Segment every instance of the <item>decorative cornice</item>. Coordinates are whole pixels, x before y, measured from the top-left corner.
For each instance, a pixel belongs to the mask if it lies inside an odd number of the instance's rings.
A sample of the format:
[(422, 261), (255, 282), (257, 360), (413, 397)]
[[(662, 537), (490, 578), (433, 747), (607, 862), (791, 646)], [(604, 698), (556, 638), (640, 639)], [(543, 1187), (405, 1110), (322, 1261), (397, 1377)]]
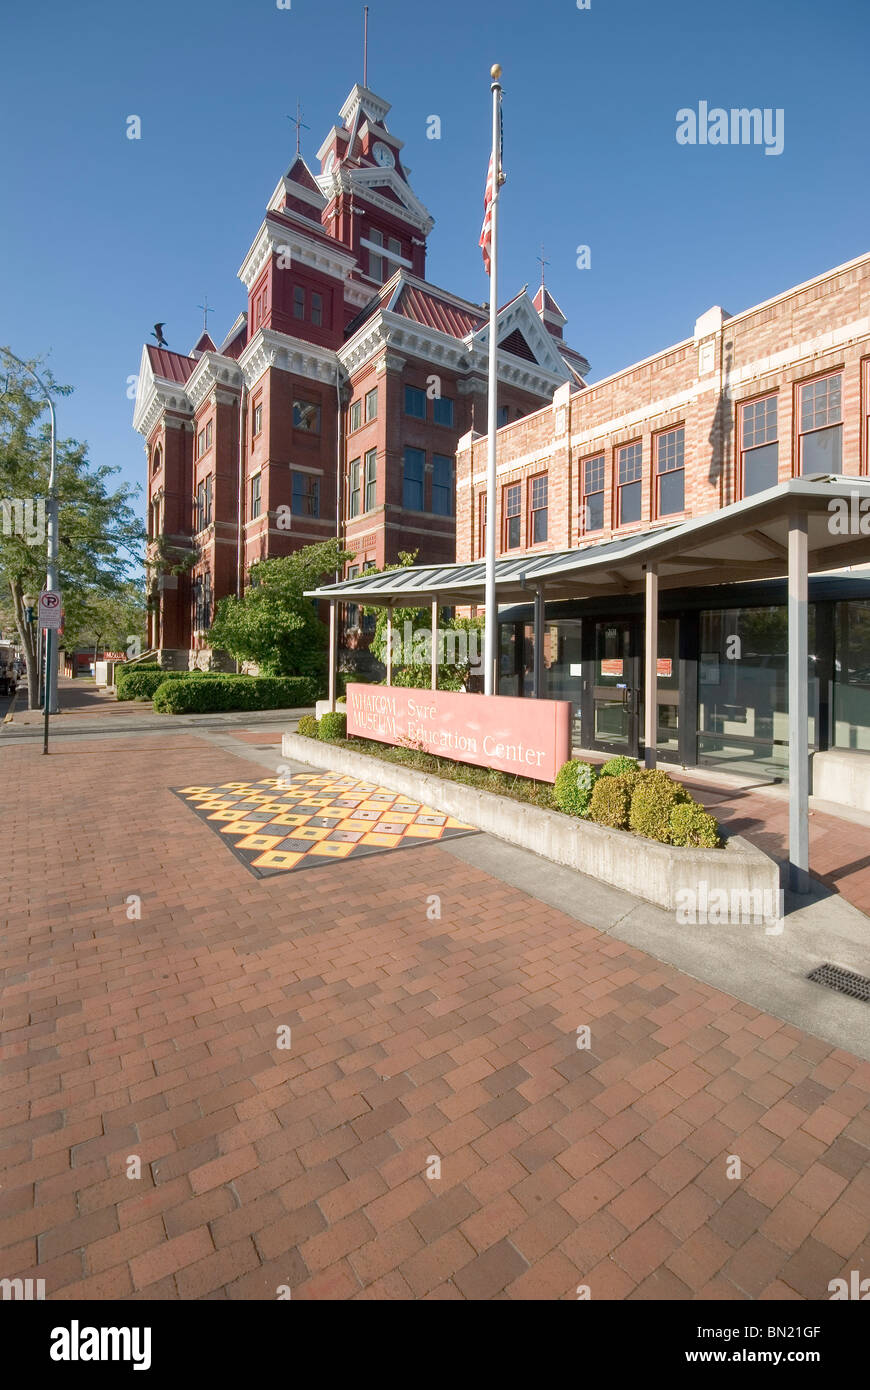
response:
[[(214, 352), (207, 351), (202, 354), (186, 384), (187, 397), (196, 411), (212, 389), (221, 386), (240, 391), (242, 384), (242, 372), (237, 361)], [(227, 397), (225, 403), (234, 400), (234, 397)]]
[[(137, 385), (137, 392), (133, 418), (133, 427), (147, 439), (165, 412), (171, 411), (182, 417), (192, 416), (193, 408), (185, 389), (179, 383), (154, 375), (146, 345), (143, 349)], [(183, 426), (184, 418), (177, 421), (179, 427)], [(166, 417), (165, 423), (168, 427), (171, 419)]]
[(356, 265), (356, 258), (345, 251), (327, 246), (290, 227), (280, 227), (267, 219), (262, 225), (237, 275), (249, 291), (271, 256), (285, 247), (289, 249), (292, 263), (304, 265), (344, 281)]
[(308, 379), (335, 385), (338, 357), (336, 353), (271, 329), (260, 328), (240, 356), (239, 365), (244, 373), (248, 388), (252, 388), (267, 369), (276, 368)]
[[(328, 201), (337, 198), (342, 194), (353, 195), (375, 207), (416, 227), (424, 236), (428, 236), (434, 226), (435, 220), (404, 179), (394, 170), (375, 166), (363, 168), (351, 168), (343, 164), (335, 167), (330, 173), (316, 177), (318, 186)], [(378, 194), (370, 185), (374, 183), (388, 185), (400, 200), (399, 204)]]

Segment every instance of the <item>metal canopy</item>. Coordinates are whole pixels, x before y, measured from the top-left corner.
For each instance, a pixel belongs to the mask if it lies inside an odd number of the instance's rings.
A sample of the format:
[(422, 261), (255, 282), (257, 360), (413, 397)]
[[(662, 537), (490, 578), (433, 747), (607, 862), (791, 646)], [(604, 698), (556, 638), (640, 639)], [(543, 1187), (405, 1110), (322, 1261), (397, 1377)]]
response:
[[(787, 573), (790, 520), (797, 515), (807, 515), (809, 569), (816, 572), (844, 565), (870, 563), (870, 478), (847, 475), (822, 475), (793, 479), (704, 516), (610, 541), (558, 552), (499, 559), (495, 564), (498, 602), (523, 601), (540, 585), (548, 598), (618, 595), (642, 591), (648, 566), (656, 565), (659, 589), (698, 587), (737, 581), (781, 577)], [(435, 596), (442, 605), (481, 603), (484, 595), (486, 565), (479, 563), (408, 567), (354, 578), (308, 591), (311, 597), (381, 606), (430, 602)], [(850, 528), (842, 533), (835, 528), (831, 502), (841, 498), (849, 509)]]

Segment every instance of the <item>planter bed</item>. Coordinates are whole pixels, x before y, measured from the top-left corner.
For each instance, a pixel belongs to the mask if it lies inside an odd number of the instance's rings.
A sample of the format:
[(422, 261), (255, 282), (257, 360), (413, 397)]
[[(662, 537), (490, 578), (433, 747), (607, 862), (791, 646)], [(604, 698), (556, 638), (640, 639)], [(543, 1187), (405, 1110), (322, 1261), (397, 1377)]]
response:
[(698, 893), (700, 883), (706, 883), (708, 892), (779, 893), (780, 866), (761, 850), (739, 836), (728, 838), (723, 849), (699, 849), (666, 845), (623, 830), (618, 830), (415, 770), (356, 750), (292, 733), (283, 734), (282, 755), (315, 768), (331, 770), (363, 780), (375, 780), (510, 843), (529, 850), (557, 864), (569, 867), (670, 910), (676, 910), (681, 889)]

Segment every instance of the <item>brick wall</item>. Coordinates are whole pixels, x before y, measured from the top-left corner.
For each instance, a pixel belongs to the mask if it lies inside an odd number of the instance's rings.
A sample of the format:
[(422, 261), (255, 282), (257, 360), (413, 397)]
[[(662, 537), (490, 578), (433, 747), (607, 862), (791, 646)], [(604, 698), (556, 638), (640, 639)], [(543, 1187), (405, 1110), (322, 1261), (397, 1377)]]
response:
[[(769, 395), (777, 398), (778, 482), (801, 472), (798, 406), (801, 385), (835, 372), (842, 380), (842, 473), (867, 472), (868, 362), (870, 358), (870, 256), (865, 256), (732, 318), (711, 310), (697, 321), (693, 337), (601, 382), (573, 393), (563, 386), (551, 405), (499, 431), (497, 463), (497, 554), (567, 549), (707, 513), (742, 497), (741, 462), (741, 405)], [(480, 558), (479, 502), (486, 490), (487, 440), (462, 441), (457, 458), (457, 562)], [(683, 511), (662, 516), (657, 501), (655, 437), (680, 426), (684, 430), (685, 482)], [(641, 514), (638, 522), (619, 524), (616, 470), (620, 447), (639, 441), (642, 447)], [(592, 533), (583, 530), (581, 477), (585, 460), (604, 455), (604, 525)], [(546, 471), (549, 485), (548, 537), (544, 544), (532, 547), (529, 536), (529, 479)], [(504, 550), (504, 488), (518, 482), (522, 490), (521, 545), (515, 550)]]

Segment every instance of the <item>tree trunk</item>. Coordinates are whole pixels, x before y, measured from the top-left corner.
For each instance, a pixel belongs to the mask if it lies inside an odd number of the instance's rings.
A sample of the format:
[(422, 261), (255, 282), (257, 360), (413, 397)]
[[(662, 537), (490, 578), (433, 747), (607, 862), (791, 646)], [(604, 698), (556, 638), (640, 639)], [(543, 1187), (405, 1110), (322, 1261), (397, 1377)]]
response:
[(35, 640), (36, 629), (33, 624), (27, 624), (20, 581), (13, 578), (8, 580), (13, 602), (13, 609), (21, 646), (25, 657), (27, 667), (28, 709), (34, 710), (39, 708), (39, 670), (37, 662), (37, 644)]

